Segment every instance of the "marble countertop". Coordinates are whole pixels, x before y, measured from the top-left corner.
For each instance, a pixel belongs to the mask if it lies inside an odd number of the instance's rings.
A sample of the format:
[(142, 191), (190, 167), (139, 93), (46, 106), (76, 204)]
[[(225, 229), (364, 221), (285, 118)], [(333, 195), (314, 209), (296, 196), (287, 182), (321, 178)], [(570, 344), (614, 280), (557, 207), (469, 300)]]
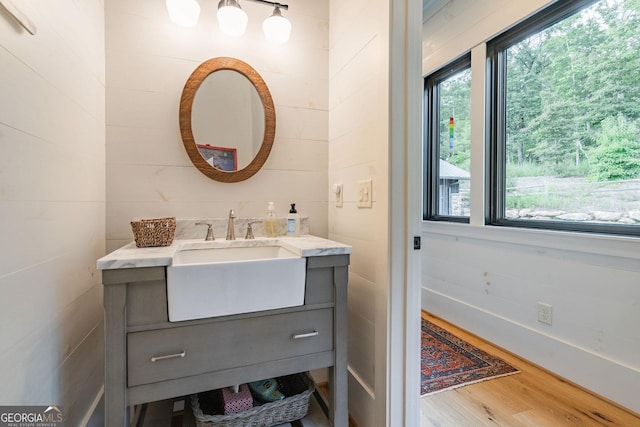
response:
[(277, 244), (303, 257), (350, 254), (352, 249), (350, 246), (315, 236), (307, 235), (303, 235), (295, 237), (289, 237), (283, 236), (275, 238), (256, 237), (255, 239), (245, 240), (247, 239), (205, 241), (201, 239), (182, 239), (174, 240), (170, 246), (159, 247), (137, 248), (134, 241), (97, 260), (97, 268), (103, 270), (129, 268), (164, 266), (171, 265), (174, 254), (181, 249), (193, 249), (214, 247), (218, 248), (240, 246), (265, 246)]

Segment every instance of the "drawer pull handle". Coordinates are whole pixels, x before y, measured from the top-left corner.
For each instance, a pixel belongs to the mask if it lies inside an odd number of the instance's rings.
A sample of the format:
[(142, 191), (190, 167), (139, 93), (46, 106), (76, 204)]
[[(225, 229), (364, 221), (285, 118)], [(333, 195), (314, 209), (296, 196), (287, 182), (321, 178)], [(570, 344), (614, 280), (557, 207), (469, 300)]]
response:
[(294, 340), (299, 339), (313, 337), (319, 335), (319, 333), (318, 331), (314, 331), (309, 333), (297, 334), (293, 335), (293, 338)]
[(181, 358), (185, 357), (186, 353), (184, 350), (183, 352), (179, 353), (161, 356), (157, 356), (150, 358), (151, 362), (154, 362), (169, 359), (177, 358)]

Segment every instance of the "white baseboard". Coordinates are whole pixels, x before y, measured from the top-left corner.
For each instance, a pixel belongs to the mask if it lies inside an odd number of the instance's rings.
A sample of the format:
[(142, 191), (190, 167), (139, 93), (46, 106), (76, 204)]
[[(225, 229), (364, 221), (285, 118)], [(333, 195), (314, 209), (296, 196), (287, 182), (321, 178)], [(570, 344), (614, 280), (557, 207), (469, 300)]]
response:
[(376, 425), (374, 417), (375, 411), (375, 393), (369, 384), (364, 381), (355, 371), (350, 368), (348, 369), (349, 405), (349, 414), (358, 426), (372, 426)]
[(99, 427), (104, 426), (104, 415), (103, 411), (96, 412), (96, 408), (102, 407), (101, 402), (104, 396), (104, 384), (100, 389), (98, 393), (95, 397), (89, 409), (80, 423), (80, 427)]

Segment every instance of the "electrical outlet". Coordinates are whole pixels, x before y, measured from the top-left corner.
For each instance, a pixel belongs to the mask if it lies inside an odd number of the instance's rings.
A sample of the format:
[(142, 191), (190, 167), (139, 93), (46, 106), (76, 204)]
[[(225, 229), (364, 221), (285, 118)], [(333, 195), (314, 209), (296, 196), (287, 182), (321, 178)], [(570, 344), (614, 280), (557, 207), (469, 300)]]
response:
[(552, 305), (540, 302), (538, 302), (538, 321), (545, 324), (552, 325)]

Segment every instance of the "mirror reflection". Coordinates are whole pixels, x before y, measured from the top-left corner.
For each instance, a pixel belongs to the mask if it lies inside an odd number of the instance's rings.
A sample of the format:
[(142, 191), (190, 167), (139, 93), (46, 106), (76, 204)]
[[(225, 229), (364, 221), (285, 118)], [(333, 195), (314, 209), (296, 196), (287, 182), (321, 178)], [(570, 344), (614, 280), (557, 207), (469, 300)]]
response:
[(260, 149), (263, 140), (265, 121), (262, 101), (254, 85), (242, 74), (233, 70), (220, 70), (208, 75), (203, 81), (194, 97), (191, 120), (193, 136), (201, 156), (212, 166), (220, 170), (230, 172), (245, 168), (253, 159)]
[(192, 73), (185, 84), (180, 101), (179, 117), (181, 138), (185, 149), (191, 161), (201, 173), (216, 181), (231, 183), (243, 181), (255, 175), (264, 165), (272, 148), (275, 136), (276, 120), (274, 104), (269, 90), (261, 76), (248, 64), (238, 59), (226, 57), (211, 58), (200, 64)]

